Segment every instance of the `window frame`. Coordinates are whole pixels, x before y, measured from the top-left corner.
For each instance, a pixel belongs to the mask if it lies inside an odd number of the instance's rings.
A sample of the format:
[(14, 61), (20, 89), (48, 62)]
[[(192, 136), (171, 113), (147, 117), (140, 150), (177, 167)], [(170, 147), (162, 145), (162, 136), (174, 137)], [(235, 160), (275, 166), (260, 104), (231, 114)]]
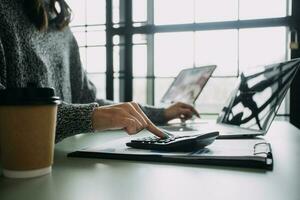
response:
[[(287, 7), (289, 15), (285, 17), (274, 18), (254, 19), (229, 21), (182, 24), (162, 25), (154, 25), (154, 0), (147, 0), (147, 24), (140, 24), (140, 26), (134, 26), (132, 19), (132, 0), (126, 0), (126, 3), (120, 0), (120, 25), (116, 28), (112, 22), (112, 0), (106, 0), (107, 6), (107, 21), (106, 25), (107, 35), (107, 68), (106, 89), (107, 99), (115, 100), (113, 93), (114, 87), (113, 64), (113, 57), (112, 38), (116, 35), (121, 36), (124, 46), (123, 50), (120, 53), (120, 81), (119, 85), (120, 91), (120, 101), (132, 101), (133, 97), (133, 83), (132, 48), (133, 44), (132, 37), (135, 34), (143, 34), (147, 35), (147, 77), (143, 77), (147, 79), (147, 90), (146, 103), (152, 105), (154, 104), (155, 85), (154, 64), (154, 34), (159, 33), (166, 33), (192, 31), (215, 30), (236, 29), (238, 30), (248, 28), (261, 28), (285, 26), (291, 29), (299, 26), (299, 17), (297, 18), (295, 14), (295, 11), (299, 13), (299, 8), (295, 8), (297, 4), (296, 0), (287, 0)], [(291, 3), (293, 4), (293, 12), (290, 11)], [(214, 78), (218, 78), (218, 76), (214, 76)], [(288, 55), (289, 58), (293, 58), (289, 55)], [(289, 42), (288, 37), (287, 40)]]

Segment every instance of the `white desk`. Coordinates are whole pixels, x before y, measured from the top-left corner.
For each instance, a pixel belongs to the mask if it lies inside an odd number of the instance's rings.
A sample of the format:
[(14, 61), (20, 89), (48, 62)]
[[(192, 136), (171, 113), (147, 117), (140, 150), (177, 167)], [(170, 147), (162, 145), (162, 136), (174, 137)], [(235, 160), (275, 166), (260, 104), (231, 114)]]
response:
[(300, 130), (296, 128), (287, 122), (274, 122), (266, 137), (271, 142), (274, 156), (274, 171), (266, 171), (251, 169), (210, 166), (204, 165), (167, 164), (126, 161), (74, 158), (67, 158), (65, 154), (82, 147), (127, 136), (120, 131), (105, 133), (99, 133), (91, 135), (80, 135), (65, 140), (56, 146), (55, 153), (55, 161), (52, 174), (38, 178), (23, 180), (6, 179), (0, 176), (0, 200), (16, 200), (20, 199), (37, 200), (92, 200), (96, 199), (107, 200), (145, 200), (184, 199), (188, 200), (195, 199), (212, 199), (233, 200), (237, 199), (266, 200), (300, 200)]

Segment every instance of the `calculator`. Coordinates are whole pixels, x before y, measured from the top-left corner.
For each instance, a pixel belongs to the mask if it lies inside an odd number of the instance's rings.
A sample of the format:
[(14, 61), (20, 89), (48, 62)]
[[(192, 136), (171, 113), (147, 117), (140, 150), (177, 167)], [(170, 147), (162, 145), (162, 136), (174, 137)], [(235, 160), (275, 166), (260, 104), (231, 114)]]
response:
[(219, 136), (219, 132), (211, 132), (198, 134), (188, 135), (184, 135), (176, 136), (164, 131), (165, 132), (167, 136), (164, 138), (160, 138), (156, 136), (145, 137), (132, 140), (125, 144), (129, 147), (140, 149), (158, 150), (161, 151), (191, 151), (203, 148), (210, 144), (214, 142), (215, 139)]

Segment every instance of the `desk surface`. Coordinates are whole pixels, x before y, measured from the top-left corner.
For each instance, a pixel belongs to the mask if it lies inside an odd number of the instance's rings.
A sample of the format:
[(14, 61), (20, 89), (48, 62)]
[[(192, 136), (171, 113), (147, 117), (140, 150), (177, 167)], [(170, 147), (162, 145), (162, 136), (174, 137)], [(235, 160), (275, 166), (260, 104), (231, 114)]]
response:
[(184, 199), (231, 199), (280, 200), (284, 199), (299, 200), (300, 196), (300, 130), (296, 128), (287, 122), (281, 122), (275, 121), (265, 138), (272, 144), (274, 156), (274, 171), (265, 171), (253, 169), (222, 167), (203, 165), (171, 164), (93, 159), (75, 158), (67, 158), (66, 154), (79, 148), (127, 136), (120, 131), (98, 133), (89, 135), (80, 135), (69, 138), (56, 145), (55, 152), (55, 161), (52, 174), (37, 178), (23, 180), (7, 179), (0, 176), (0, 200), (16, 200), (20, 199), (41, 200), (88, 200), (101, 199), (106, 200), (117, 199), (127, 200)]

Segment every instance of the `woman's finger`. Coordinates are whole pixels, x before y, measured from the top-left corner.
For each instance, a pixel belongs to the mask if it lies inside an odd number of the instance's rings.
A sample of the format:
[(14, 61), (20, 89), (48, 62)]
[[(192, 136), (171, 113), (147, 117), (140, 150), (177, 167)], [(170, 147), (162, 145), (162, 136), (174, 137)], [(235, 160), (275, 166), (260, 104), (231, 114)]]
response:
[(146, 128), (148, 125), (147, 118), (146, 120), (144, 116), (143, 115), (143, 111), (142, 114), (139, 107), (136, 103), (130, 102), (132, 103), (128, 103), (129, 108), (129, 112), (137, 118), (141, 123), (144, 128)]
[(121, 124), (122, 124), (122, 128), (130, 135), (136, 134), (137, 133), (144, 129), (142, 125), (132, 116), (131, 117), (123, 118)]
[(146, 129), (151, 132), (155, 135), (161, 138), (167, 137), (165, 136), (167, 135), (158, 128), (158, 127), (153, 124), (153, 123), (146, 115), (141, 109), (137, 103), (132, 103), (132, 105), (141, 115), (145, 120), (147, 122), (147, 126)]
[(124, 129), (125, 129), (128, 134), (132, 134), (137, 133), (143, 129), (144, 129), (144, 127), (142, 123), (141, 123), (139, 119), (138, 119), (134, 116), (128, 111), (125, 109), (120, 109), (120, 111), (118, 117), (114, 118), (114, 122), (115, 126), (118, 126)]
[(123, 127), (124, 125), (123, 129), (130, 135), (132, 135), (138, 132), (138, 128), (135, 126), (137, 125), (134, 119), (130, 118), (124, 118), (122, 121)]

